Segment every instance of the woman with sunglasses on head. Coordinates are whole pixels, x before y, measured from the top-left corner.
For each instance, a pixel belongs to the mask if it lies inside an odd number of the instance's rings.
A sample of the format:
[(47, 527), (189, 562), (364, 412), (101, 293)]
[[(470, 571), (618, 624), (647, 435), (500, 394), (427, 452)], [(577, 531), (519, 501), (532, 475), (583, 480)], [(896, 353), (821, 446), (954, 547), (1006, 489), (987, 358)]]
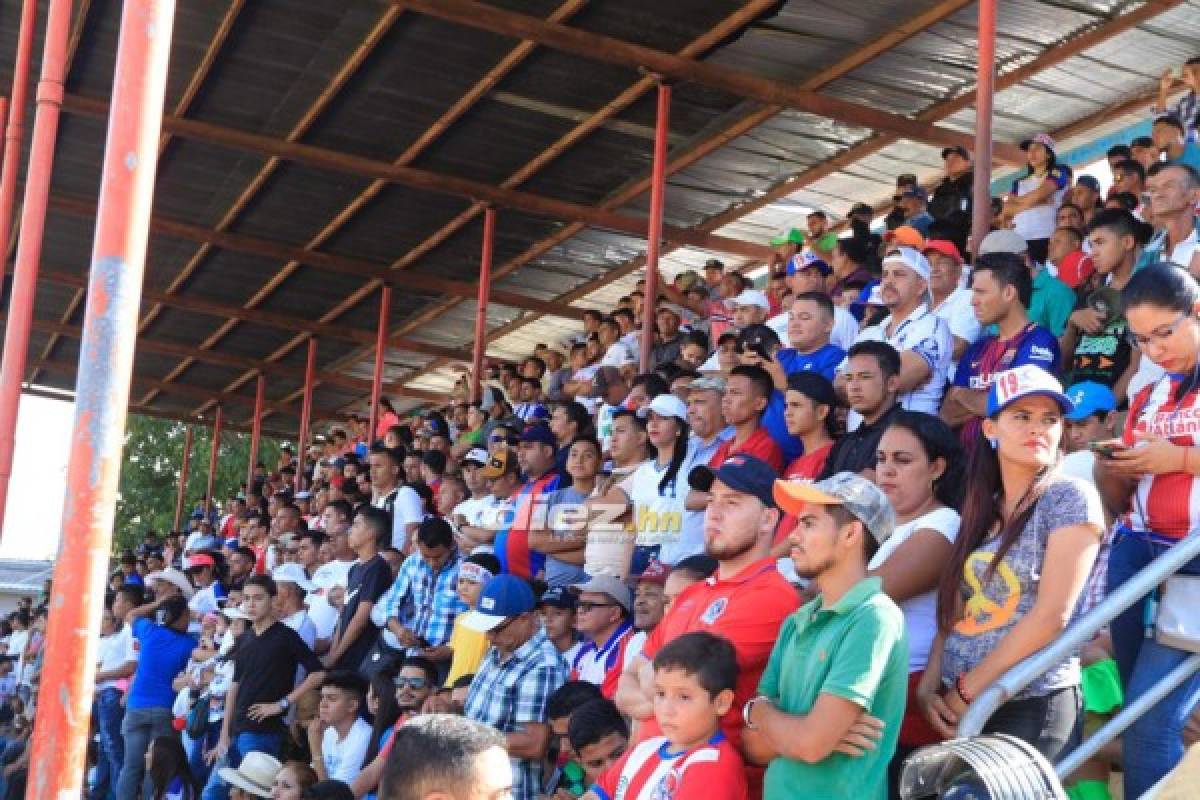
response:
[[(1185, 537), (1200, 530), (1200, 512), (1190, 499), (1200, 486), (1200, 437), (1193, 426), (1200, 400), (1200, 287), (1187, 270), (1163, 262), (1137, 272), (1121, 294), (1132, 342), (1146, 358), (1162, 367), (1167, 374), (1133, 396), (1121, 439), (1099, 444), (1095, 469), (1096, 481), (1110, 510), (1121, 516), (1108, 560), (1107, 586), (1110, 594)], [(1200, 702), (1200, 675), (1193, 675), (1134, 723), (1124, 736), (1125, 797), (1140, 797), (1183, 757), (1181, 736), (1190, 711)], [(1191, 654), (1155, 640), (1148, 595), (1115, 618), (1111, 624), (1114, 653), (1128, 702), (1133, 702)], [(1199, 557), (1179, 571), (1190, 576), (1200, 574)]]
[[(999, 373), (989, 391), (987, 413), (967, 471), (969, 476), (959, 532), (938, 588), (937, 629), (924, 675), (917, 688), (917, 700), (930, 724), (941, 736), (952, 737), (969, 703), (1010, 669), (1055, 640), (1075, 616), (1078, 602), (1098, 552), (1105, 525), (1100, 499), (1092, 485), (1057, 471), (1065, 414), (1074, 407), (1055, 378), (1036, 366), (1026, 365)], [(1079, 657), (1076, 652), (1051, 667), (999, 708), (983, 727), (986, 732), (1010, 734), (1032, 744), (1053, 764), (1080, 740), (1082, 716)]]

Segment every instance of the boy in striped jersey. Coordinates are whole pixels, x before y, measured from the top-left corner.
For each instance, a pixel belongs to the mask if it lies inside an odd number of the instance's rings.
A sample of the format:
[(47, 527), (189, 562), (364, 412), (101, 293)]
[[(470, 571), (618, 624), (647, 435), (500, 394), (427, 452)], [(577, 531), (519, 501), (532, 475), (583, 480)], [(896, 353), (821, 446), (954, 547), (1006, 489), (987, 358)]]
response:
[(738, 671), (734, 646), (726, 639), (707, 632), (698, 631), (682, 635), (665, 645), (654, 658), (655, 681), (654, 714), (663, 735), (649, 737), (627, 751), (621, 760), (599, 778), (582, 800), (682, 800), (703, 797), (725, 800), (747, 800), (745, 768), (741, 756), (720, 731), (719, 720), (731, 708)]

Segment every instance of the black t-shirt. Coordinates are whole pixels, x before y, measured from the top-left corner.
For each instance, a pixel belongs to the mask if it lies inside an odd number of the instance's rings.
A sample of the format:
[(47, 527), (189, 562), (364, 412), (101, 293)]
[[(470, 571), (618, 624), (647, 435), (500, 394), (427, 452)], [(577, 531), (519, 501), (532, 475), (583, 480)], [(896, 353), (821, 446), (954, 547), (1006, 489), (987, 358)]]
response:
[[(363, 602), (377, 603), (393, 583), (390, 567), (384, 558), (377, 554), (366, 563), (357, 563), (350, 569), (345, 604), (338, 625), (339, 632), (344, 631)], [(337, 669), (358, 670), (379, 637), (380, 631), (374, 624), (368, 623), (352, 645), (344, 653), (336, 665)]]
[(276, 703), (294, 689), (297, 667), (302, 667), (309, 673), (325, 669), (318, 658), (297, 633), (281, 621), (277, 621), (259, 636), (252, 631), (246, 633), (234, 657), (234, 680), (238, 685), (236, 712), (233, 721), (232, 732), (281, 733), (284, 729), (284, 715), (275, 715), (255, 723), (246, 715), (250, 706), (259, 703)]
[(875, 468), (878, 443), (893, 417), (900, 408), (899, 404), (895, 404), (875, 424), (868, 424), (864, 421), (856, 430), (844, 436), (833, 445), (820, 478), (825, 479), (840, 472), (849, 472), (857, 474), (863, 470)]

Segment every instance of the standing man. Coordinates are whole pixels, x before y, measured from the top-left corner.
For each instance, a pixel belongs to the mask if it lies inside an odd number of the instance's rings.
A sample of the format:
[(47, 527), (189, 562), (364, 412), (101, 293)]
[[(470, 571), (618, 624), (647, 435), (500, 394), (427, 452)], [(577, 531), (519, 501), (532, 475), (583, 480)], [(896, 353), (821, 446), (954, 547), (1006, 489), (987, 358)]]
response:
[(477, 608), (466, 615), (463, 624), (486, 635), (491, 645), (472, 682), (465, 708), (465, 717), (496, 729), (503, 734), (512, 770), (514, 800), (535, 800), (543, 784), (546, 752), (550, 741), (550, 729), (544, 718), (547, 699), (566, 679), (566, 666), (544, 632), (536, 614), (534, 595), (527, 582), (513, 575), (500, 575), (491, 579), (483, 588)]
[(324, 664), (333, 669), (359, 670), (379, 638), (379, 630), (371, 621), (371, 611), (392, 584), (391, 570), (387, 562), (378, 552), (386, 544), (393, 531), (385, 511), (364, 504), (357, 512), (347, 540), (359, 559), (349, 571), (345, 600), (330, 650), (324, 658)]
[[(745, 750), (753, 762), (768, 765), (763, 800), (785, 800), (801, 785), (807, 794), (831, 800), (886, 797), (888, 766), (894, 752), (905, 707), (908, 675), (908, 650), (903, 613), (883, 591), (880, 577), (867, 577), (867, 562), (893, 532), (895, 518), (887, 496), (870, 481), (847, 472), (818, 483), (777, 481), (774, 495), (783, 510), (796, 516), (799, 523), (790, 535), (792, 560), (798, 575), (811, 581), (820, 594), (784, 622), (756, 695), (744, 705)], [(882, 740), (857, 758), (847, 758), (838, 746), (865, 714), (883, 721)]]
[(559, 474), (555, 472), (556, 442), (554, 435), (545, 424), (529, 424), (521, 436), (516, 458), (526, 482), (516, 491), (514, 513), (510, 524), (497, 531), (494, 541), (494, 550), (501, 563), (502, 571), (528, 579), (542, 572), (546, 556), (531, 549), (529, 545), (529, 531), (534, 514), (543, 496), (559, 488)]
[(402, 552), (407, 552), (407, 547), (416, 528), (424, 517), (424, 506), (418, 493), (409, 486), (400, 484), (400, 478), (405, 459), (405, 453), (402, 448), (391, 449), (381, 444), (372, 447), (368, 456), (371, 484), (371, 506), (386, 511), (391, 526), (390, 541), (391, 546)]
[[(253, 632), (240, 646), (234, 660), (234, 675), (226, 695), (226, 711), (217, 745), (209, 754), (209, 759), (217, 762), (203, 793), (204, 800), (227, 800), (228, 788), (220, 776), (221, 767), (237, 767), (247, 753), (257, 750), (276, 757), (280, 754), (285, 730), (284, 719), (290, 707), (303, 695), (320, 687), (325, 675), (321, 662), (295, 631), (277, 619), (272, 608), (277, 586), (270, 576), (255, 576), (248, 580), (243, 592), (243, 611), (248, 617)], [(294, 680), (299, 666), (308, 673), (297, 686)]]
[(945, 173), (943, 179), (935, 189), (929, 205), (929, 211), (936, 221), (952, 225), (956, 233), (954, 241), (958, 249), (964, 247), (970, 232), (972, 209), (973, 171), (969, 152), (961, 145), (944, 148), (941, 153)]
[(839, 379), (844, 389), (849, 406), (862, 420), (858, 427), (838, 439), (832, 447), (822, 472), (823, 478), (843, 471), (874, 475), (877, 445), (895, 412), (899, 409), (897, 389), (901, 363), (900, 355), (887, 342), (865, 341), (853, 346), (849, 351), (846, 364)]

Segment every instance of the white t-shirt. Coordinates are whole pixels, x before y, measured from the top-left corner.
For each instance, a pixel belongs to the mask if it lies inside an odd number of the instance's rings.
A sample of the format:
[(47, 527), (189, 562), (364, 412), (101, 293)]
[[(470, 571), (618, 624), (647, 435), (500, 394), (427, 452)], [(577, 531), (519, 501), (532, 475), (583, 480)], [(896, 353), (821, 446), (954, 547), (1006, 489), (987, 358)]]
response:
[[(854, 344), (859, 332), (859, 322), (849, 311), (839, 306), (834, 306), (834, 322), (830, 337), (830, 342), (843, 350), (848, 350)], [(787, 332), (789, 312), (785, 311), (769, 319), (766, 323), (778, 336), (785, 347), (790, 346)], [(714, 362), (713, 370), (719, 369), (719, 365)], [(700, 371), (706, 371), (703, 366)]]
[[(953, 292), (934, 310), (934, 314), (945, 321), (953, 337), (961, 339), (970, 345), (974, 343), (983, 330), (971, 305), (971, 290), (959, 288)], [(951, 366), (947, 376), (949, 381), (953, 381), (958, 362), (952, 358)]]
[(649, 633), (645, 631), (635, 631), (626, 645), (624, 657), (621, 667), (622, 671), (640, 655), (643, 649)]
[(673, 484), (660, 491), (659, 485), (669, 466), (660, 467), (654, 458), (642, 463), (620, 486), (629, 498), (633, 507), (633, 522), (637, 532), (636, 544), (641, 545), (660, 545), (659, 561), (669, 566), (691, 555), (702, 553), (704, 549), (703, 525), (704, 513), (700, 511), (689, 511), (684, 507), (689, 490), (688, 475), (695, 464), (695, 441), (688, 441), (687, 451)]
[[(395, 491), (395, 498), (392, 507), (392, 546), (404, 553), (408, 540), (407, 525), (412, 524), (418, 524), (425, 518), (424, 504), (417, 492), (408, 485), (398, 487)], [(377, 508), (386, 508), (387, 494), (372, 498), (371, 505)]]
[(1094, 482), (1094, 474), (1095, 454), (1086, 448), (1066, 455), (1063, 459), (1058, 470), (1060, 474), (1073, 476), (1090, 483)]
[[(1057, 225), (1057, 212), (1068, 189), (1064, 187), (1056, 189), (1049, 202), (1018, 213), (1013, 218), (1013, 227), (1026, 241), (1048, 239), (1053, 235)], [(1057, 166), (1045, 175), (1030, 175), (1014, 183), (1014, 193), (1019, 197), (1032, 193), (1047, 180), (1056, 180), (1062, 167)]]
[(316, 568), (312, 576), (312, 581), (318, 588), (326, 591), (336, 585), (348, 586), (349, 572), (357, 561), (353, 560), (347, 561), (333, 560)]
[[(918, 672), (925, 668), (937, 628), (937, 590), (933, 590), (909, 599), (899, 605), (904, 615), (909, 647), (909, 673)], [(960, 519), (957, 512), (949, 508), (939, 508), (905, 524), (896, 526), (892, 535), (881, 546), (868, 565), (869, 570), (878, 568), (909, 538), (919, 530), (928, 529), (936, 531), (953, 544), (959, 531)]]
[(897, 326), (890, 337), (886, 332), (893, 318), (890, 314), (879, 324), (865, 329), (858, 335), (858, 341), (881, 341), (889, 343), (900, 353), (913, 352), (920, 356), (930, 367), (931, 373), (926, 382), (912, 391), (901, 394), (898, 399), (903, 408), (937, 415), (952, 362), (953, 342), (950, 329), (945, 321), (922, 304)]
[(332, 726), (325, 730), (322, 739), (322, 753), (324, 766), (329, 780), (338, 780), (350, 785), (362, 770), (362, 764), (370, 743), (372, 727), (360, 717), (356, 720), (344, 739), (339, 739), (337, 731)]
[[(110, 671), (118, 668), (131, 661), (137, 661), (138, 654), (131, 631), (131, 626), (125, 625), (120, 631), (112, 635), (100, 639), (98, 650), (99, 671)], [(118, 688), (119, 682), (115, 679), (96, 683), (95, 692), (111, 688)]]
[(1171, 262), (1181, 266), (1186, 269), (1190, 268), (1192, 261), (1198, 251), (1200, 251), (1200, 243), (1194, 226), (1188, 237), (1181, 241), (1172, 248), (1170, 258)]
[(322, 590), (321, 594), (309, 593), (306, 597), (306, 603), (308, 607), (308, 618), (314, 628), (316, 639), (325, 640), (331, 639), (339, 618), (339, 612), (330, 605)]

